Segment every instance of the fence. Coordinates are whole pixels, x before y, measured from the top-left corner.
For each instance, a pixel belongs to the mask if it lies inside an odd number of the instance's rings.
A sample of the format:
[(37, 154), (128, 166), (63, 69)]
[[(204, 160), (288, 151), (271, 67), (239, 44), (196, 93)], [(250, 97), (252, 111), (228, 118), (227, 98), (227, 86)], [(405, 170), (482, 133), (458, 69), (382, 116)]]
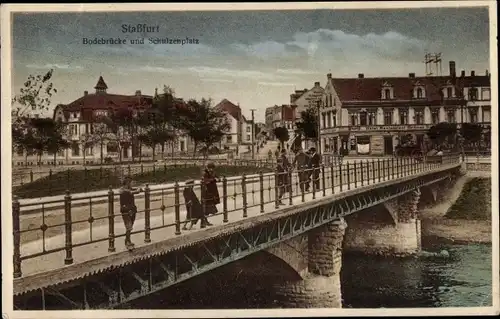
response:
[[(73, 168), (59, 168), (39, 170), (27, 169), (22, 172), (13, 172), (12, 176), (13, 192), (20, 197), (33, 196), (37, 193), (36, 187), (44, 187), (48, 193), (52, 194), (63, 193), (67, 190), (86, 192), (91, 190), (100, 189), (106, 189), (109, 185), (118, 186), (121, 177), (127, 175), (148, 174), (148, 177), (152, 178), (164, 176), (167, 171), (175, 170), (176, 168), (201, 167), (208, 161), (203, 159), (183, 158), (179, 158), (169, 162), (132, 165), (118, 165), (92, 166)], [(274, 165), (272, 160), (249, 160), (234, 159), (230, 160), (209, 160), (217, 165), (268, 168)], [(44, 183), (37, 186), (20, 188), (20, 186), (32, 183), (38, 180)]]
[[(248, 175), (237, 177), (222, 177), (217, 184), (221, 201), (218, 212), (208, 218), (212, 220), (222, 215), (221, 223), (234, 222), (255, 214), (272, 213), (282, 205), (282, 200), (292, 206), (294, 199), (304, 202), (322, 196), (327, 196), (363, 186), (425, 172), (430, 172), (443, 166), (460, 163), (460, 155), (451, 155), (443, 157), (427, 158), (423, 162), (413, 158), (396, 158), (359, 161), (338, 165), (321, 166), (310, 170)], [(64, 264), (73, 264), (73, 249), (92, 245), (92, 250), (101, 249), (103, 254), (116, 251), (115, 240), (125, 237), (125, 231), (117, 232), (117, 228), (122, 228), (119, 199), (119, 194), (110, 187), (106, 195), (79, 197), (78, 200), (88, 201), (88, 205), (83, 208), (74, 207), (72, 193), (66, 192), (64, 199), (31, 203), (22, 203), (15, 197), (12, 203), (13, 215), (14, 259), (14, 277), (21, 277), (21, 263), (27, 260), (45, 256), (41, 261), (37, 261), (37, 267), (48, 260), (45, 255), (64, 254)], [(161, 229), (162, 236), (178, 236), (182, 234), (181, 225), (191, 221), (185, 217), (182, 189), (184, 185), (176, 182), (173, 186), (158, 185), (152, 186), (146, 185), (143, 191), (143, 198), (135, 200), (138, 210), (134, 235), (143, 234), (145, 243), (151, 242), (151, 235), (153, 231)], [(35, 205), (41, 206), (41, 213), (34, 218), (20, 218), (24, 211)], [(48, 215), (42, 207), (55, 204), (65, 207), (56, 213), (52, 211)], [(194, 186), (195, 192), (200, 193), (200, 182)], [(288, 195), (282, 197), (276, 196), (286, 190)], [(144, 227), (137, 226), (139, 220), (144, 223)], [(101, 248), (96, 247), (96, 243), (102, 243)], [(105, 203), (93, 203), (103, 199)], [(202, 205), (207, 204), (202, 197)]]

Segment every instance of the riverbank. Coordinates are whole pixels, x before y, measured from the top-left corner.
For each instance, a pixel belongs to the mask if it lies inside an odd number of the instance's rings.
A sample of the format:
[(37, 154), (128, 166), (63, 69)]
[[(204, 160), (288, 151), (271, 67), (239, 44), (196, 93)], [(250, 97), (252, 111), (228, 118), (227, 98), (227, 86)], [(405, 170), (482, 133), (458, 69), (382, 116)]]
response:
[(491, 208), (491, 178), (481, 178), (464, 176), (460, 178), (451, 190), (446, 194), (438, 204), (431, 207), (420, 209), (421, 218), (422, 240), (422, 246), (434, 246), (443, 243), (468, 244), (471, 243), (491, 243), (492, 239)]

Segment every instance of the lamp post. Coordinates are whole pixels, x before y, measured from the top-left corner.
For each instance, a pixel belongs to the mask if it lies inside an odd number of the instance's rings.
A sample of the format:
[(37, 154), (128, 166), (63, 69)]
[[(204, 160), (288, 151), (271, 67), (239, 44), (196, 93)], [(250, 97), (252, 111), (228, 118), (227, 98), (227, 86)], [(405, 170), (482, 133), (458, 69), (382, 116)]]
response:
[(317, 100), (318, 118), (318, 126), (317, 131), (318, 129), (317, 137), (317, 141), (318, 153), (321, 157), (322, 152), (321, 147), (321, 111), (320, 113), (321, 107), (321, 100)]
[(252, 124), (251, 131), (252, 137), (251, 135), (252, 151), (252, 158), (254, 161), (255, 157), (255, 152), (254, 133), (255, 126), (254, 121), (254, 111), (257, 109), (251, 109), (252, 121), (251, 119)]

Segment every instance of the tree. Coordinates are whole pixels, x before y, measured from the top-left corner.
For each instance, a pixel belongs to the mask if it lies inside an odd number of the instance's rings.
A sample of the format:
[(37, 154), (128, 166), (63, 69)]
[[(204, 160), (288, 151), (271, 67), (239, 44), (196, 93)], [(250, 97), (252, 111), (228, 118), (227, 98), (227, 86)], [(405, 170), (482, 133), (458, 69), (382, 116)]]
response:
[(86, 160), (86, 150), (89, 148), (93, 148), (99, 141), (99, 140), (96, 135), (95, 136), (91, 130), (91, 133), (85, 133), (80, 136), (80, 140), (82, 144), (83, 152), (83, 161), (85, 164)]
[(283, 150), (284, 148), (284, 143), (289, 140), (289, 134), (288, 130), (284, 127), (277, 127), (273, 129), (273, 133), (280, 142), (282, 147)]
[(65, 137), (66, 133), (66, 126), (60, 122), (52, 121), (52, 130), (48, 131), (49, 136), (46, 145), (46, 149), (49, 154), (53, 153), (54, 159), (54, 167), (56, 164), (57, 153), (68, 148), (69, 148), (70, 144)]
[(206, 156), (208, 151), (215, 144), (219, 143), (225, 135), (226, 132), (230, 130), (231, 126), (225, 112), (211, 107), (213, 101), (204, 99), (198, 101), (191, 99), (186, 103), (185, 107), (178, 109), (178, 121), (176, 124), (181, 130), (185, 131), (190, 138), (194, 141), (194, 147), (193, 156), (195, 153), (199, 145), (205, 149), (204, 155)]
[(311, 139), (317, 141), (318, 135), (318, 118), (316, 109), (312, 108), (308, 108), (307, 110), (301, 112), (301, 119), (296, 125), (298, 129), (300, 134), (306, 139)]
[(456, 124), (454, 123), (441, 122), (433, 126), (428, 130), (427, 135), (432, 142), (433, 146), (436, 146), (448, 148), (450, 143), (454, 143), (456, 138), (457, 128)]
[(105, 117), (98, 117), (91, 123), (93, 130), (92, 134), (94, 141), (100, 145), (100, 161), (102, 165), (104, 162), (103, 154), (104, 144), (110, 140), (110, 135), (111, 135), (109, 126), (111, 125), (109, 118)]
[(26, 145), (26, 149), (30, 149), (35, 151), (37, 155), (37, 161), (41, 163), (41, 158), (44, 152), (46, 151), (54, 154), (54, 160), (60, 150), (67, 148), (69, 144), (64, 137), (64, 126), (50, 118), (33, 118), (26, 121), (26, 127), (24, 131), (24, 136), (21, 140), (25, 141)]
[(463, 139), (464, 139), (464, 143), (469, 144), (476, 145), (480, 142), (482, 134), (482, 128), (480, 125), (473, 123), (463, 123), (460, 130), (460, 134)]
[(144, 144), (152, 149), (153, 153), (153, 160), (156, 154), (156, 148), (158, 145), (162, 145), (162, 153), (164, 150), (164, 144), (175, 140), (176, 136), (174, 130), (168, 127), (165, 122), (161, 113), (156, 110), (151, 110), (146, 112), (144, 116), (144, 132), (139, 135), (139, 140)]

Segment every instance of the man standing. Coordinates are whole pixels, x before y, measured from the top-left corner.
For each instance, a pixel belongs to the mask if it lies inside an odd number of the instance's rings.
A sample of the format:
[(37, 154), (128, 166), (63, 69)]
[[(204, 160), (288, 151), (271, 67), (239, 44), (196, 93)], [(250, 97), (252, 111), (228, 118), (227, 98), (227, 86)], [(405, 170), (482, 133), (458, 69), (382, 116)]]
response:
[[(200, 202), (193, 189), (194, 185), (194, 180), (189, 180), (185, 182), (185, 187), (183, 191), (183, 195), (187, 213), (186, 220), (183, 229), (185, 230), (191, 230), (193, 226), (197, 224), (198, 220), (201, 220), (200, 228), (204, 228), (212, 225), (208, 220), (206, 216), (203, 212), (203, 208)], [(187, 226), (188, 222), (191, 222), (190, 228), (188, 229)]]
[(301, 191), (306, 192), (309, 190), (309, 170), (308, 172), (309, 163), (310, 159), (308, 155), (300, 148), (297, 153), (292, 164), (292, 167), (296, 167), (298, 171), (298, 174), (300, 186)]
[(126, 231), (125, 241), (125, 245), (128, 250), (132, 250), (134, 248), (134, 244), (131, 241), (131, 234), (135, 220), (137, 212), (137, 208), (135, 204), (135, 194), (142, 192), (142, 189), (138, 189), (132, 188), (132, 179), (128, 176), (124, 178), (120, 192), (120, 210), (124, 223)]
[(321, 158), (314, 147), (311, 147), (309, 151), (311, 155), (310, 166), (312, 170), (312, 179), (316, 190), (319, 190), (320, 186), (320, 172)]

